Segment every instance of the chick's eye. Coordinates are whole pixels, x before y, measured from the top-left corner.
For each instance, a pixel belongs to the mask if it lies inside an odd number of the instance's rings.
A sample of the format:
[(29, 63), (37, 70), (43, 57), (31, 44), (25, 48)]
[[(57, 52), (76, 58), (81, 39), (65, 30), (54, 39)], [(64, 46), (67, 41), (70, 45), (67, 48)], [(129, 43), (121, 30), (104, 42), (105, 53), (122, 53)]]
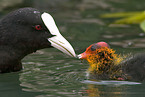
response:
[(35, 29), (38, 30), (42, 30), (42, 26), (40, 25), (35, 25)]
[(92, 45), (91, 50), (92, 51), (94, 51), (98, 48), (97, 45)]

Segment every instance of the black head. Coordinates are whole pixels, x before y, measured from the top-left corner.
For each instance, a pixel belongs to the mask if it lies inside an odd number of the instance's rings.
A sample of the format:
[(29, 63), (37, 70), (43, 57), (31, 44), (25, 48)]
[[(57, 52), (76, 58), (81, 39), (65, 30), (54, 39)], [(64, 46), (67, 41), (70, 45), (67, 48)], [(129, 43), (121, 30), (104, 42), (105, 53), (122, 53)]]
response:
[[(52, 46), (66, 53), (65, 51), (61, 50), (61, 49), (65, 47), (66, 43), (63, 47), (64, 42), (62, 45), (61, 45), (61, 41), (66, 41), (65, 39), (61, 40), (61, 38), (63, 38), (59, 32), (52, 17), (49, 14), (40, 12), (39, 10), (32, 8), (23, 8), (19, 9), (10, 13), (6, 16), (0, 21), (0, 45), (6, 46), (10, 46), (9, 47), (21, 50), (27, 54), (31, 53), (39, 49), (47, 48)], [(74, 49), (70, 47), (72, 51), (69, 52), (70, 55), (73, 50)], [(57, 45), (61, 46), (61, 48), (55, 45)], [(57, 43), (57, 41), (60, 41), (60, 43)], [(68, 54), (69, 49), (69, 47), (67, 51)], [(51, 39), (52, 39), (52, 41), (48, 40)], [(67, 42), (69, 45), (72, 46)], [(73, 53), (75, 54), (74, 51)], [(48, 19), (47, 17), (48, 15)], [(67, 45), (66, 47), (68, 47)], [(56, 39), (53, 39), (54, 38)]]
[(36, 51), (37, 50), (45, 48), (54, 47), (71, 56), (75, 56), (75, 54), (74, 50), (67, 40), (60, 34), (58, 29), (51, 15), (47, 13), (43, 12), (42, 14), (39, 10), (32, 8), (23, 8), (19, 9), (10, 13), (6, 16), (0, 20), (0, 72), (6, 72), (17, 71), (21, 69), (22, 68), (21, 61), (22, 58), (31, 53)]
[(52, 35), (46, 27), (43, 22), (41, 18), (41, 12), (36, 9), (32, 8), (24, 8), (17, 10), (13, 12), (12, 12), (5, 17), (1, 20), (0, 29), (0, 44), (7, 45), (17, 48), (26, 50), (35, 51), (35, 50), (44, 48), (49, 47), (51, 46), (50, 42), (47, 39), (51, 37), (52, 37)]

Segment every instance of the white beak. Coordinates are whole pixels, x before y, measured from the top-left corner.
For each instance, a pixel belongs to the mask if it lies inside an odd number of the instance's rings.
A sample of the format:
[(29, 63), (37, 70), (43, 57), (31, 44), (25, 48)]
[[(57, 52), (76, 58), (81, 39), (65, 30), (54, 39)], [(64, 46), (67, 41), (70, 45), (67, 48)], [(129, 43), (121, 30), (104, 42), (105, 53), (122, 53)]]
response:
[(46, 13), (43, 13), (41, 16), (42, 19), (45, 25), (52, 35), (56, 35), (50, 38), (48, 38), (48, 41), (52, 44), (50, 45), (58, 49), (64, 53), (70, 56), (75, 57), (76, 57), (76, 56), (75, 52), (73, 48), (70, 44), (60, 33), (57, 27), (53, 18), (50, 14)]

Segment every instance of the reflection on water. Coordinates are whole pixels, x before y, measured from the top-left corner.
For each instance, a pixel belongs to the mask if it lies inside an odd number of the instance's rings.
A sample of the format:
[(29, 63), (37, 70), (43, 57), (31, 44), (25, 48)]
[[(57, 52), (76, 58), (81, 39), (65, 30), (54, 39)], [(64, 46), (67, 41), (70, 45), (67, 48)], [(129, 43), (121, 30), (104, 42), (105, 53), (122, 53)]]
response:
[(142, 83), (135, 82), (123, 81), (95, 81), (85, 80), (83, 81), (82, 82), (82, 83), (91, 84), (104, 85), (118, 86), (123, 85), (137, 85)]
[[(85, 90), (89, 97), (103, 97), (101, 96), (110, 97), (120, 97), (120, 95), (128, 94), (124, 91), (128, 88), (126, 87), (113, 87), (115, 88), (101, 86), (97, 86), (93, 84), (89, 84), (88, 87), (89, 88)], [(105, 91), (103, 91), (104, 88)]]
[(138, 85), (142, 83), (133, 82), (123, 81), (95, 81), (85, 80), (83, 81), (81, 82), (87, 84), (88, 84), (88, 88), (86, 90), (85, 89), (83, 93), (86, 94), (88, 94), (89, 97), (103, 97), (101, 96), (106, 97), (121, 97), (119, 96), (123, 95), (126, 97), (125, 94), (126, 95), (128, 95), (127, 97), (133, 97), (131, 96), (137, 93), (133, 93), (132, 91), (129, 91), (130, 86), (128, 85)]
[[(137, 82), (119, 81), (95, 81), (87, 80), (87, 78), (85, 72), (88, 67), (88, 63), (81, 63), (80, 60), (77, 60), (73, 58), (66, 58), (66, 55), (62, 56), (62, 52), (58, 52), (55, 56), (55, 52), (51, 53), (50, 54), (48, 50), (42, 50), (43, 54), (37, 53), (27, 57), (24, 61), (24, 69), (20, 74), (20, 78), (19, 76), (20, 82), (20, 87), (21, 85), (23, 91), (30, 92), (35, 92), (40, 93), (42, 94), (35, 96), (38, 97), (56, 96), (65, 97), (63, 96), (70, 97), (79, 97), (81, 96), (98, 97), (104, 96), (109, 97), (121, 97), (118, 95), (132, 95), (132, 91), (130, 91), (130, 88), (141, 87), (139, 86), (144, 84), (142, 84)], [(28, 59), (32, 61), (33, 62), (27, 62)], [(56, 56), (57, 60), (54, 58)], [(47, 54), (48, 58), (46, 56)]]
[[(84, 79), (84, 73), (85, 69), (79, 67), (82, 66), (82, 65), (79, 60), (68, 58), (66, 58), (64, 54), (64, 57), (61, 52), (59, 53), (57, 53), (56, 57), (57, 59), (52, 58), (54, 57), (50, 57), (54, 55), (53, 54), (45, 51), (44, 52), (48, 57), (48, 59), (45, 55), (35, 54), (26, 58), (27, 59), (31, 58), (32, 56), (34, 57), (33, 62), (24, 62), (24, 69), (20, 75), (21, 86), (25, 88), (21, 89), (24, 91), (33, 92), (39, 92), (44, 93), (43, 97), (48, 96), (55, 96), (53, 95), (61, 96), (66, 95), (70, 97), (75, 95), (79, 93), (78, 92), (77, 88), (80, 88), (81, 84), (80, 85), (80, 81)], [(37, 58), (41, 59), (35, 63), (35, 62), (37, 59)], [(39, 61), (45, 61), (43, 64)], [(39, 96), (41, 97), (43, 95)], [(54, 56), (55, 58), (55, 55)]]
[(19, 80), (19, 73), (21, 72), (14, 72), (16, 73), (12, 73), (2, 74), (0, 76), (0, 88), (1, 86), (0, 91), (0, 96), (3, 97), (35, 97), (35, 96), (40, 94), (41, 93), (31, 92), (22, 91), (22, 87), (20, 86), (21, 82)]

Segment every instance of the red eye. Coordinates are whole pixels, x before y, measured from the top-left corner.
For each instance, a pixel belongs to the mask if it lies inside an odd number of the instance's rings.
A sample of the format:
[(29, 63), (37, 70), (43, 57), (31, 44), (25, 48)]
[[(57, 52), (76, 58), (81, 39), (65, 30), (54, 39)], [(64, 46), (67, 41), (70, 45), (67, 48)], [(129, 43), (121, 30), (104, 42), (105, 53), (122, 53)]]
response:
[(37, 30), (41, 30), (42, 29), (41, 25), (35, 25), (35, 29)]

